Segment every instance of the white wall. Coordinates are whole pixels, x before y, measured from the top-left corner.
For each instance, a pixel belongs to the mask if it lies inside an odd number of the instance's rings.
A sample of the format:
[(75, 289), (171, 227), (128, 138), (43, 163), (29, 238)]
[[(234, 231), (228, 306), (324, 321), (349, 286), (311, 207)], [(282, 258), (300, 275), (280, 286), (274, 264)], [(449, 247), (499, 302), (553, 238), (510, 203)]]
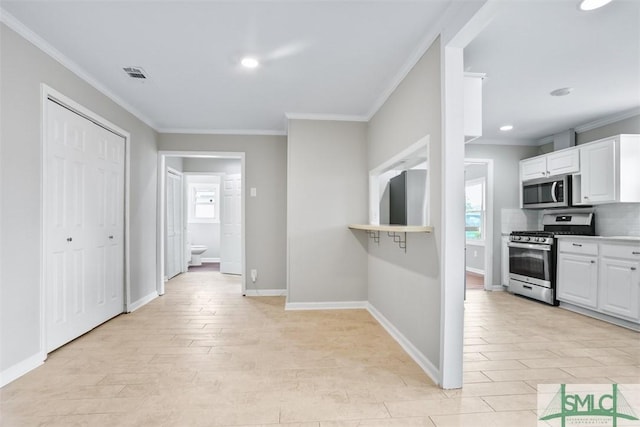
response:
[(349, 122), (290, 120), (288, 142), (288, 278), (288, 303), (366, 301), (366, 236), (350, 231), (346, 226), (351, 223), (366, 223), (368, 214), (368, 181), (366, 163), (366, 124)]
[(441, 150), (441, 76), (440, 43), (437, 39), (420, 60), (369, 122), (367, 143), (368, 153), (368, 169), (373, 169), (426, 135), (430, 136), (430, 163), (429, 204), (431, 223), (435, 231), (431, 234), (407, 234), (407, 253), (405, 253), (385, 235), (381, 235), (379, 244), (368, 242), (368, 295), (370, 304), (388, 320), (421, 354), (438, 371), (440, 366), (440, 330), (441, 288), (440, 255), (442, 246), (441, 237), (441, 187), (442, 183)]
[(183, 172), (201, 172), (214, 173), (237, 174), (241, 174), (241, 162), (237, 159), (213, 158), (190, 158), (186, 157), (183, 161)]
[(501, 231), (508, 232), (513, 230), (504, 230), (502, 226), (503, 210), (519, 209), (520, 205), (519, 194), (519, 161), (525, 158), (535, 156), (539, 147), (531, 146), (499, 145), (470, 143), (465, 145), (465, 159), (492, 159), (494, 163), (494, 202), (493, 219), (494, 223), (493, 234), (493, 248), (486, 248), (486, 251), (492, 251), (493, 261), (493, 281), (492, 286), (499, 286), (501, 275)]
[(635, 115), (635, 116), (587, 131), (576, 134), (576, 144), (582, 144), (594, 141), (611, 136), (621, 134), (640, 134), (640, 115)]
[[(159, 150), (226, 152), (245, 152), (245, 174), (246, 188), (257, 187), (257, 197), (246, 197), (246, 270), (244, 274), (250, 278), (250, 269), (259, 269), (258, 280), (254, 283), (247, 281), (247, 289), (286, 289), (286, 192), (287, 166), (286, 154), (287, 146), (286, 137), (282, 136), (200, 135), (194, 134), (159, 134)], [(185, 159), (185, 172), (192, 168), (188, 165), (192, 159)]]
[(44, 83), (125, 130), (131, 133), (131, 157), (130, 232), (131, 298), (134, 302), (154, 293), (156, 288), (156, 201), (157, 135), (153, 130), (57, 62), (4, 25), (0, 23), (0, 118), (2, 125), (0, 131), (0, 144), (2, 155), (0, 162), (0, 187), (2, 214), (0, 225), (0, 260), (2, 267), (0, 273), (0, 373), (16, 369), (16, 365), (40, 354), (40, 281), (42, 266), (39, 250), (42, 236), (40, 232), (41, 174), (40, 110), (41, 106), (40, 84)]

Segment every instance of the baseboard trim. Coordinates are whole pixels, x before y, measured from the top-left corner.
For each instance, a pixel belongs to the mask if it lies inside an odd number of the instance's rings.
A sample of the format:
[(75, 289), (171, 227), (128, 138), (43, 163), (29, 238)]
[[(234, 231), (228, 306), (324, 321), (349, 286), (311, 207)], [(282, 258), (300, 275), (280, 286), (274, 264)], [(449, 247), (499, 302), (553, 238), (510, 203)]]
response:
[(366, 309), (368, 302), (366, 301), (338, 301), (334, 302), (313, 302), (295, 303), (291, 303), (287, 302), (285, 305), (285, 310), (329, 310), (352, 309)]
[(484, 276), (484, 270), (479, 269), (471, 267), (465, 267), (466, 271), (472, 273)]
[(559, 307), (575, 313), (591, 317), (622, 327), (633, 330), (633, 331), (640, 332), (640, 324), (630, 321), (594, 311), (589, 309), (577, 306), (570, 303), (560, 302)]
[(204, 263), (218, 263), (220, 262), (220, 258), (201, 258), (201, 261)]
[(45, 353), (40, 352), (0, 372), (0, 387), (3, 387), (31, 371), (42, 365), (47, 357)]
[(401, 346), (408, 354), (439, 387), (441, 385), (440, 372), (405, 336), (381, 313), (372, 305), (367, 301), (366, 308), (368, 311), (381, 325)]
[(159, 296), (158, 292), (157, 291), (153, 291), (153, 292), (142, 298), (130, 304), (127, 308), (127, 312), (130, 313), (136, 310), (150, 302)]
[(258, 297), (265, 296), (286, 296), (286, 289), (246, 289), (244, 295), (254, 297), (254, 296)]
[(493, 285), (491, 290), (494, 291), (499, 291), (501, 292), (506, 290), (506, 288), (505, 286), (500, 284), (501, 285)]

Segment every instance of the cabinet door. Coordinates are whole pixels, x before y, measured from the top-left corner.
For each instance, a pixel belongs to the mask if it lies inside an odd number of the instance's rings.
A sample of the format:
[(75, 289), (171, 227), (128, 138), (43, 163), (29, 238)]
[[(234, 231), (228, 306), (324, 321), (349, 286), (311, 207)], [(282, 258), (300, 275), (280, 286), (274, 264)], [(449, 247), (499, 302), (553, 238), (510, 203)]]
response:
[(525, 160), (520, 161), (520, 169), (521, 181), (523, 181), (542, 178), (547, 176), (547, 164), (545, 155), (531, 159)]
[(582, 172), (581, 190), (582, 196), (582, 202), (589, 204), (596, 204), (601, 203), (614, 202), (616, 197), (615, 180), (615, 140), (609, 140), (594, 144), (580, 149)]
[(557, 299), (561, 301), (567, 302), (593, 309), (597, 308), (597, 287), (598, 283), (597, 272), (597, 257), (589, 256), (561, 253), (558, 255), (557, 274)]
[(640, 286), (640, 276), (639, 274), (640, 262), (628, 260), (620, 260), (608, 258), (602, 258), (600, 266), (600, 274), (598, 304), (598, 308), (605, 313), (626, 318), (630, 320), (640, 321), (640, 301), (639, 303), (640, 294), (639, 290)]
[(501, 262), (502, 280), (501, 282), (503, 286), (508, 286), (509, 282), (509, 250), (508, 246), (509, 238), (508, 236), (502, 236), (501, 257)]
[(577, 173), (580, 171), (579, 153), (579, 149), (569, 149), (547, 155), (547, 169), (549, 176)]

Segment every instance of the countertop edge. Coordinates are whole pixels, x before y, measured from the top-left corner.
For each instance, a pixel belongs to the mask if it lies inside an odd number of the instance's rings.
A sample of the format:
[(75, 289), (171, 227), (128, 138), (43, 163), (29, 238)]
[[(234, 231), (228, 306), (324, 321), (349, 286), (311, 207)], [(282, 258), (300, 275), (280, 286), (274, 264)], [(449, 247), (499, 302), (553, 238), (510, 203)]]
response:
[(629, 242), (640, 243), (640, 236), (597, 236), (575, 235), (557, 235), (556, 238), (561, 239), (570, 239), (593, 240), (599, 241), (601, 240), (605, 240), (623, 242)]

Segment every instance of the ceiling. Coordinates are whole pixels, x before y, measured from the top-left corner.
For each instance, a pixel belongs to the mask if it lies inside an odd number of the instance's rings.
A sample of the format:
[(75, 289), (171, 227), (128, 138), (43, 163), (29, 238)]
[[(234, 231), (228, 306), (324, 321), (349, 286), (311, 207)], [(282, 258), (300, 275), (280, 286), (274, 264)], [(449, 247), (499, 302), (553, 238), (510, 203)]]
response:
[[(65, 56), (155, 128), (161, 131), (224, 131), (256, 133), (285, 133), (285, 113), (333, 115), (365, 120), (382, 96), (389, 90), (451, 0), (393, 1), (71, 1), (3, 1), (2, 8)], [(121, 68), (140, 65), (150, 77), (144, 82), (130, 79)], [(238, 64), (245, 54), (257, 58), (261, 64), (256, 70), (245, 69)]]
[[(2, 9), (74, 63), (75, 69), (160, 132), (180, 131), (285, 134), (286, 128), (285, 114), (318, 115), (365, 120), (370, 117), (424, 46), (427, 38), (453, 0), (362, 0), (162, 1), (144, 0), (122, 1), (66, 1), (2, 0)], [(640, 1), (618, 0), (592, 13), (577, 10), (577, 0), (496, 1), (494, 18), (465, 50), (465, 70), (487, 74), (483, 84), (483, 136), (478, 142), (519, 143), (533, 144), (552, 134), (640, 107)], [(130, 79), (121, 68), (140, 65), (150, 76), (144, 81)], [(244, 55), (255, 56), (262, 64), (252, 71), (238, 65)], [(567, 97), (551, 97), (548, 92), (561, 87), (571, 87), (575, 90)], [(503, 124), (515, 125), (510, 133), (497, 130)]]
[[(579, 126), (640, 107), (640, 0), (616, 0), (601, 9), (584, 13), (577, 8), (577, 0), (536, 1), (502, 1), (493, 20), (467, 47), (464, 52), (466, 71), (487, 73), (483, 85), (483, 136), (478, 142), (513, 140), (534, 141)], [(572, 87), (574, 92), (564, 97), (551, 97), (550, 91), (564, 87)], [(499, 127), (508, 124), (515, 126), (511, 132), (500, 132)]]

